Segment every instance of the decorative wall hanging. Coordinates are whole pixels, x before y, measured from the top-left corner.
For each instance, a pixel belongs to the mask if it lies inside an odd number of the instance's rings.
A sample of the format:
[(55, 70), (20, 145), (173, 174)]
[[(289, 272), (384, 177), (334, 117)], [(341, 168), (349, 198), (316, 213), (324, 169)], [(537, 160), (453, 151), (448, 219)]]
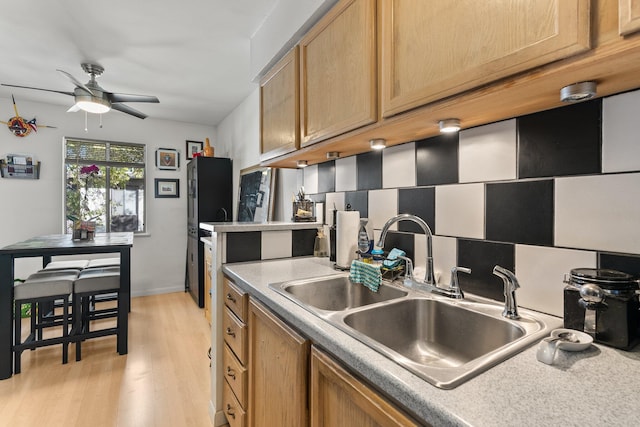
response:
[(14, 96), (12, 94), (13, 105), (15, 113), (15, 116), (10, 118), (7, 122), (0, 121), (1, 124), (6, 124), (9, 129), (15, 136), (20, 137), (24, 137), (28, 135), (32, 132), (37, 132), (37, 127), (52, 128), (56, 128), (52, 126), (41, 125), (37, 125), (36, 118), (29, 120), (24, 119), (19, 115), (17, 107)]
[(179, 198), (179, 179), (173, 179), (155, 178), (155, 198)]
[(180, 155), (178, 150), (172, 149), (160, 148), (156, 150), (156, 167), (161, 170), (178, 170), (180, 166)]
[(187, 140), (186, 142), (187, 154), (187, 159), (191, 160), (192, 159), (197, 156), (202, 155), (203, 147), (203, 142), (199, 141), (193, 141)]

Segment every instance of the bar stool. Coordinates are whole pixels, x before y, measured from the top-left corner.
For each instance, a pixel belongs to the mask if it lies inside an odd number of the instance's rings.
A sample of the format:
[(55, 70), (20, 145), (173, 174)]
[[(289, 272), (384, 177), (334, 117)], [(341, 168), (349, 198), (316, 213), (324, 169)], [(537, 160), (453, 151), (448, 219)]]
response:
[(90, 321), (97, 320), (117, 316), (119, 308), (117, 305), (115, 309), (98, 310), (90, 308), (90, 300), (97, 295), (107, 294), (118, 292), (120, 288), (120, 276), (119, 267), (92, 268), (83, 270), (76, 279), (73, 286), (74, 316), (74, 326), (73, 331), (76, 344), (76, 361), (81, 361), (81, 344), (83, 340), (110, 335), (118, 335), (120, 331), (118, 325), (114, 328), (109, 328), (97, 330), (90, 330)]
[[(55, 299), (40, 301), (37, 305), (37, 310), (33, 307), (31, 315), (32, 325), (32, 329), (35, 328), (36, 340), (42, 339), (43, 329), (54, 326), (60, 326), (59, 322), (64, 315), (55, 315), (55, 309), (63, 306), (65, 299)], [(65, 277), (70, 275), (76, 278), (81, 270), (76, 269), (54, 270), (49, 270), (43, 269), (29, 276), (28, 280), (35, 281), (49, 280), (51, 278)], [(71, 314), (67, 312), (66, 316), (71, 319)]]
[[(59, 270), (61, 271), (40, 272), (30, 275), (26, 281), (14, 286), (14, 373), (21, 373), (21, 353), (28, 348), (34, 350), (39, 347), (62, 344), (62, 364), (68, 363), (69, 326), (69, 298), (72, 294), (74, 281), (78, 276), (78, 270)], [(42, 302), (52, 302), (62, 299), (63, 313), (58, 320), (42, 322), (39, 306)], [(26, 340), (22, 341), (21, 316), (21, 305), (25, 303), (32, 303), (31, 318), (31, 331)], [(62, 325), (62, 336), (44, 339), (42, 335), (42, 328)]]
[(54, 270), (61, 270), (72, 269), (81, 270), (88, 267), (89, 261), (80, 259), (82, 260), (77, 260), (55, 261), (49, 262), (43, 269), (49, 271)]
[(120, 266), (120, 257), (113, 257), (111, 258), (102, 258), (92, 259), (88, 261), (88, 265), (84, 268), (102, 268), (107, 267)]

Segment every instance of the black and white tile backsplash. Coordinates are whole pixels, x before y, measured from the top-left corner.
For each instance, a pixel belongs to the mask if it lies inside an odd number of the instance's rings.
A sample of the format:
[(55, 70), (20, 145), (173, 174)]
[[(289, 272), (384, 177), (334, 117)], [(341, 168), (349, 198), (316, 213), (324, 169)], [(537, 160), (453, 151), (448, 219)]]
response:
[[(640, 119), (640, 90), (503, 121), (462, 131), (456, 135), (444, 135), (338, 160), (307, 168), (303, 170), (305, 190), (329, 209), (335, 205), (341, 211), (348, 204), (369, 220), (377, 234), (387, 219), (399, 213), (413, 213), (424, 219), (432, 229), (435, 268), (444, 283), (448, 283), (450, 269), (457, 265), (473, 268), (472, 275), (460, 275), (462, 290), (502, 300), (502, 281), (490, 273), (496, 263), (516, 272), (522, 286), (518, 293), (519, 305), (562, 316), (563, 275), (576, 267), (615, 268), (640, 275)], [(387, 240), (387, 249), (396, 246), (414, 255), (418, 265), (424, 265), (425, 236), (409, 222), (392, 227), (395, 232)]]
[(222, 251), (221, 258), (223, 263), (228, 263), (296, 257), (313, 255), (314, 244), (317, 233), (317, 227), (311, 226), (307, 229), (258, 231), (230, 232), (222, 233)]

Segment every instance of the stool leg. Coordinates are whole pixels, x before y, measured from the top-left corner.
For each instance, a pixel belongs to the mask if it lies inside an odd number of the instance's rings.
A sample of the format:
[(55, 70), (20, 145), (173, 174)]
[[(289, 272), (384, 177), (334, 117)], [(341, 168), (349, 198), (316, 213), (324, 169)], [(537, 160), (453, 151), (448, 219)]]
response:
[[(42, 315), (43, 307), (40, 302), (32, 302), (32, 324), (35, 329), (35, 333), (34, 337), (35, 341), (42, 340), (43, 336), (43, 328), (39, 327), (35, 327), (36, 322), (38, 326), (43, 324), (43, 313)], [(34, 317), (34, 310), (35, 312), (35, 318), (38, 321), (33, 321)], [(32, 328), (32, 333), (34, 332)]]
[[(78, 295), (74, 295), (74, 321), (75, 325), (74, 329), (76, 334), (82, 334), (82, 308), (81, 310), (82, 302), (82, 297)], [(81, 361), (81, 344), (82, 340), (80, 339), (75, 340), (76, 346), (76, 361)]]
[[(37, 322), (37, 315), (40, 311), (39, 303), (34, 301), (31, 303), (30, 324), (30, 332), (33, 336), (35, 340), (42, 339), (42, 329), (38, 329), (36, 326)], [(32, 351), (36, 349), (34, 348)]]
[(82, 325), (83, 332), (89, 332), (90, 328), (90, 318), (92, 310), (91, 305), (91, 296), (85, 296), (83, 299), (82, 315), (83, 323), (83, 327)]
[[(68, 298), (63, 298), (63, 315), (62, 328), (63, 326), (62, 335), (63, 339), (68, 337), (68, 323), (69, 305)], [(69, 342), (65, 339), (63, 342), (63, 350), (62, 363), (65, 364), (68, 362), (68, 350)]]
[[(22, 341), (21, 340), (21, 301), (15, 301), (15, 306), (14, 310), (15, 314), (14, 319), (14, 346), (20, 345)], [(14, 348), (14, 373), (19, 375), (21, 368), (21, 355), (22, 351)]]

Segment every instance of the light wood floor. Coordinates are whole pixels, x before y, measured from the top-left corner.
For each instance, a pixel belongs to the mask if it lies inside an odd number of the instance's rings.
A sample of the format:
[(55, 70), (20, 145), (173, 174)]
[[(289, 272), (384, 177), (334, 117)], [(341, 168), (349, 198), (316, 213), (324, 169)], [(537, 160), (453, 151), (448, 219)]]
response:
[[(210, 388), (210, 375), (207, 351), (210, 345), (210, 328), (201, 310), (186, 292), (132, 298), (132, 308), (129, 318), (129, 353), (123, 356), (116, 354), (116, 336), (88, 340), (82, 347), (82, 360), (75, 363), (75, 346), (70, 345), (69, 364), (61, 365), (61, 346), (52, 346), (24, 352), (22, 356), (22, 372), (6, 380), (0, 380), (0, 426), (24, 427), (65, 426), (159, 426), (211, 426), (208, 411)], [(24, 323), (23, 331), (29, 326)]]

